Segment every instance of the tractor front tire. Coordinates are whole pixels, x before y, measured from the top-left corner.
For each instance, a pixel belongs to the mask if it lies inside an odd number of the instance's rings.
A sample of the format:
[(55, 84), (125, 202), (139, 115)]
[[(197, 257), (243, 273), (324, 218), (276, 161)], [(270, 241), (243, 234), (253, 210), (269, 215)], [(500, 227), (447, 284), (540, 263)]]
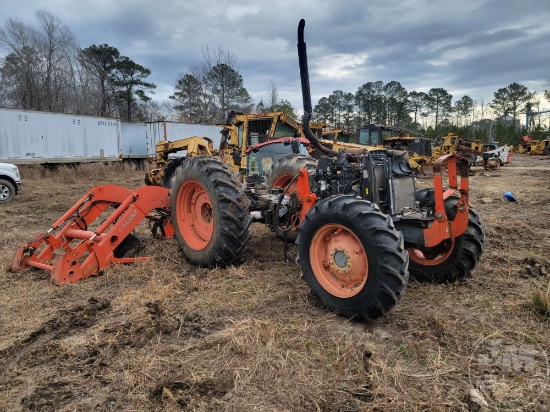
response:
[(299, 261), (303, 276), (312, 291), (328, 309), (347, 317), (362, 317), (368, 320), (373, 320), (387, 314), (401, 299), (409, 279), (408, 268), (408, 255), (404, 248), (403, 235), (396, 230), (390, 217), (382, 213), (376, 205), (353, 196), (341, 195), (328, 198), (321, 201), (309, 211), (299, 228)]
[[(273, 189), (275, 186), (284, 189), (288, 188), (285, 194), (289, 194), (297, 190), (297, 183), (295, 180), (289, 188), (288, 186), (297, 173), (299, 173), (300, 169), (305, 169), (309, 172), (315, 172), (317, 164), (316, 160), (309, 156), (297, 154), (291, 154), (280, 159), (273, 167), (266, 180), (266, 185), (268, 189)], [(287, 236), (287, 241), (292, 243), (296, 241), (298, 234), (296, 229), (291, 229), (286, 232)], [(284, 239), (284, 230), (277, 225), (273, 225), (271, 228), (279, 238)]]
[(6, 203), (12, 200), (16, 194), (16, 190), (13, 184), (9, 181), (4, 179), (0, 179), (0, 204), (2, 203)]
[(225, 267), (241, 259), (250, 236), (249, 228), (251, 221), (249, 214), (250, 201), (246, 195), (244, 186), (219, 159), (209, 156), (197, 156), (184, 160), (175, 172), (171, 184), (170, 194), (171, 200), (171, 220), (180, 249), (187, 260), (196, 265), (203, 267)]
[[(448, 283), (456, 281), (465, 277), (470, 274), (479, 261), (484, 250), (485, 244), (485, 229), (480, 220), (478, 213), (474, 209), (469, 209), (468, 225), (464, 233), (453, 239), (447, 239), (437, 246), (430, 248), (408, 248), (410, 262), (409, 269), (412, 277), (418, 281), (422, 282), (441, 283)], [(453, 213), (448, 210), (450, 206), (446, 203), (447, 216), (452, 220), (454, 217)]]

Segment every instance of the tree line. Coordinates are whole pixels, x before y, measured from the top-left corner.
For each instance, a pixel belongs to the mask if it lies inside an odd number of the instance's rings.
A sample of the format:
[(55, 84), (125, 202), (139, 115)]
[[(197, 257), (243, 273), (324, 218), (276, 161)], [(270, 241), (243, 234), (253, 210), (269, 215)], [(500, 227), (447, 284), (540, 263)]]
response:
[[(385, 84), (381, 81), (363, 83), (354, 93), (335, 90), (327, 97), (322, 97), (314, 108), (313, 118), (317, 121), (324, 122), (337, 129), (354, 130), (364, 124), (376, 123), (412, 129), (431, 137), (441, 136), (451, 131), (457, 131), (466, 137), (474, 137), (486, 140), (497, 138), (513, 141), (523, 134), (532, 131), (517, 126), (517, 122), (511, 121), (516, 119), (519, 113), (524, 113), (528, 110), (535, 112), (540, 111), (540, 96), (528, 90), (524, 85), (513, 83), (496, 91), (493, 100), (487, 104), (483, 101), (475, 102), (470, 96), (466, 95), (452, 103), (453, 96), (445, 88), (431, 88), (427, 93), (415, 91), (408, 92), (398, 81), (391, 81)], [(533, 126), (534, 131), (545, 129), (540, 123)], [(502, 119), (501, 124), (492, 122), (493, 116)], [(550, 97), (550, 91), (544, 91), (545, 98)], [(509, 122), (511, 127), (505, 127)]]
[[(40, 10), (36, 12), (37, 26), (10, 18), (0, 30), (0, 48), (6, 52), (0, 63), (0, 106), (14, 108), (119, 118), (126, 121), (176, 120), (193, 123), (213, 124), (222, 122), (230, 110), (249, 112), (284, 111), (296, 117), (295, 110), (287, 100), (279, 98), (276, 84), (270, 81), (266, 95), (256, 105), (245, 87), (243, 78), (236, 66), (236, 59), (230, 52), (220, 49), (204, 48), (202, 63), (177, 76), (169, 101), (155, 103), (148, 94), (153, 94), (156, 85), (147, 81), (152, 71), (120, 53), (117, 48), (107, 44), (93, 45), (81, 49), (72, 30), (48, 11)], [(409, 128), (433, 138), (454, 130), (469, 137), (480, 137), (485, 140), (497, 138), (512, 141), (527, 130), (515, 127), (493, 126), (488, 118), (510, 116), (514, 118), (524, 110), (540, 111), (540, 96), (516, 82), (496, 91), (491, 102), (475, 101), (469, 96), (463, 96), (453, 103), (453, 95), (443, 88), (431, 88), (428, 92), (408, 91), (397, 81), (364, 83), (353, 93), (338, 90), (320, 99), (314, 109), (314, 120), (327, 123), (332, 128), (352, 130), (366, 123), (376, 123)], [(550, 80), (544, 92), (545, 98), (550, 99)], [(544, 130), (540, 124), (533, 123), (535, 131)]]
[(151, 71), (128, 57), (121, 55), (117, 48), (106, 44), (94, 45), (81, 49), (74, 34), (68, 26), (48, 11), (40, 10), (36, 12), (37, 25), (33, 26), (11, 17), (0, 30), (0, 48), (7, 53), (0, 61), (0, 107), (119, 118), (126, 121), (175, 120), (194, 123), (216, 124), (222, 122), (230, 110), (249, 112), (256, 110), (282, 110), (294, 112), (287, 100), (279, 100), (275, 83), (270, 84), (265, 104), (262, 99), (256, 106), (245, 87), (243, 78), (236, 68), (236, 60), (230, 52), (208, 48), (203, 51), (204, 62), (177, 77), (173, 94), (168, 102), (153, 102), (149, 94), (153, 94), (156, 85), (147, 81)]
[(145, 92), (151, 92), (157, 86), (146, 81), (151, 71), (135, 62), (128, 57), (122, 56), (116, 48), (105, 44), (97, 46), (93, 45), (83, 49), (79, 48), (74, 34), (69, 27), (48, 11), (40, 10), (36, 12), (38, 26), (34, 27), (11, 17), (0, 31), (0, 47), (8, 53), (2, 60), (0, 68), (0, 102), (2, 106), (22, 109), (98, 116), (117, 117), (131, 121), (133, 117), (132, 111), (138, 101), (146, 102), (152, 100)]

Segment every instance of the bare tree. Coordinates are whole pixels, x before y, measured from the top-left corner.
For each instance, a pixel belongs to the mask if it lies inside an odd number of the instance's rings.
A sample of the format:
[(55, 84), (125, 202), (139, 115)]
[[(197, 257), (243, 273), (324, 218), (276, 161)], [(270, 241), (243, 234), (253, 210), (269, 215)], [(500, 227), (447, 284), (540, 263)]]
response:
[(148, 101), (144, 102), (138, 102), (137, 108), (140, 114), (141, 119), (146, 122), (163, 121), (181, 121), (182, 119), (178, 118), (178, 114), (174, 107), (173, 103), (169, 101), (158, 102), (152, 101)]
[[(228, 111), (232, 110), (250, 112), (253, 107), (251, 97), (244, 86), (244, 82), (242, 77), (235, 67), (236, 61), (231, 53), (220, 48), (214, 49), (207, 47), (203, 50), (203, 62), (197, 67), (193, 67), (186, 74), (181, 74), (176, 83), (174, 94), (171, 98), (175, 99), (178, 105), (177, 109), (182, 111), (182, 116), (187, 116), (192, 108), (193, 118), (202, 123), (213, 123), (223, 121)], [(182, 110), (188, 110), (187, 114)]]
[(277, 110), (277, 109), (279, 105), (279, 100), (278, 91), (275, 83), (272, 79), (269, 83), (268, 88), (265, 105), (267, 110), (272, 112)]
[(69, 27), (59, 19), (46, 10), (37, 10), (36, 16), (42, 30), (39, 33), (39, 47), (45, 63), (43, 77), (43, 93), (45, 104), (45, 108), (50, 111), (64, 110), (68, 108), (62, 106), (63, 93), (74, 80), (69, 69), (73, 61), (72, 57), (77, 55), (78, 49), (77, 42), (73, 33)]
[[(3, 70), (0, 69), (0, 107), (3, 107), (7, 105), (7, 98), (9, 90), (9, 84), (7, 80)], [(0, 67), (3, 67), (5, 59), (1, 59), (0, 62)]]
[(6, 98), (9, 102), (10, 106), (26, 109), (35, 109), (40, 107), (39, 97), (40, 79), (38, 74), (39, 66), (39, 57), (37, 52), (39, 35), (35, 29), (23, 23), (21, 20), (9, 18), (4, 27), (0, 29), (0, 47), (7, 52), (2, 69), (4, 81), (9, 90), (6, 91)]
[(544, 92), (543, 90), (544, 97), (548, 100), (550, 100), (550, 77), (545, 83), (544, 88), (545, 86)]
[(4, 79), (9, 79), (10, 90), (7, 95), (11, 105), (25, 109), (44, 110), (70, 112), (74, 110), (74, 96), (71, 92), (74, 88), (74, 68), (77, 45), (75, 37), (69, 28), (57, 18), (47, 11), (40, 10), (35, 14), (39, 24), (37, 28), (28, 25), (19, 20), (10, 18), (0, 32), (0, 48), (4, 49), (7, 53), (2, 69)]

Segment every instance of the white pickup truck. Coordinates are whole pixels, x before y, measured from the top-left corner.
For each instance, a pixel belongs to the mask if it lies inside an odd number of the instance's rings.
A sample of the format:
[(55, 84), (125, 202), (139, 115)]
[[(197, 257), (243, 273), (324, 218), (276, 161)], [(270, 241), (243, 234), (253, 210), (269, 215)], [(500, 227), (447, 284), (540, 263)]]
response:
[(0, 205), (7, 202), (11, 201), (14, 197), (21, 189), (22, 183), (18, 167), (16, 165), (7, 163), (0, 163)]

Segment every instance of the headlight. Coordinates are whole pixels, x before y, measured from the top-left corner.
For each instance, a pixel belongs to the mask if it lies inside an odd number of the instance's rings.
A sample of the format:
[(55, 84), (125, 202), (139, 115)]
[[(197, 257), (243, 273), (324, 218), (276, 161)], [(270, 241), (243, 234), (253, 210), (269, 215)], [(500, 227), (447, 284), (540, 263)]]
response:
[(13, 171), (16, 175), (19, 180), (20, 178), (19, 169), (17, 167), (13, 167), (12, 169)]

